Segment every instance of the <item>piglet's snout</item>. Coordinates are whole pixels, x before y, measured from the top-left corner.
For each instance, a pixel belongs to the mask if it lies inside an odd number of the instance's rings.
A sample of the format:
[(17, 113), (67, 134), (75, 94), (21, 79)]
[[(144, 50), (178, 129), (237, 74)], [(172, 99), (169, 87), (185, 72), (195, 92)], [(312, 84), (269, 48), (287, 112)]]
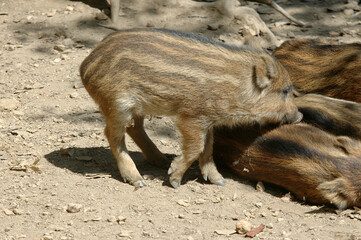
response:
[(290, 124), (297, 123), (301, 122), (301, 121), (303, 118), (303, 114), (301, 112), (297, 111), (298, 112), (291, 117), (291, 115), (288, 119), (288, 116), (286, 122)]

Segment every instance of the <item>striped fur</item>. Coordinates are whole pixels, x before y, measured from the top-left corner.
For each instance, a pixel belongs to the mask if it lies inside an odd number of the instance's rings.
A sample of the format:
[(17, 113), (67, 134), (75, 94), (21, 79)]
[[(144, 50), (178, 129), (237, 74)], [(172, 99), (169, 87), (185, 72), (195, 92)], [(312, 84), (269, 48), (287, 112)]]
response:
[(214, 158), (217, 163), (225, 165), (235, 171), (238, 175), (248, 179), (272, 183), (283, 187), (294, 194), (300, 200), (315, 204), (332, 204), (341, 209), (354, 206), (361, 207), (361, 142), (345, 136), (336, 136), (304, 123), (284, 125), (264, 134), (261, 133), (259, 126), (244, 128), (240, 127), (232, 130), (224, 128), (215, 130)]
[(217, 163), (224, 164), (237, 172), (240, 176), (250, 179), (273, 183), (283, 187), (292, 192), (298, 199), (317, 204), (327, 204), (331, 203), (341, 209), (353, 206), (361, 206), (361, 104), (353, 102), (331, 98), (315, 94), (307, 94), (295, 98), (296, 105), (303, 115), (302, 124), (296, 124), (278, 127), (267, 133), (267, 128), (258, 126), (250, 127), (242, 127), (231, 130), (224, 128), (215, 130), (214, 156)]
[[(151, 29), (134, 29), (114, 33), (105, 38), (81, 64), (80, 73), (85, 87), (94, 100), (98, 103), (106, 122), (105, 133), (116, 158), (120, 172), (124, 179), (139, 187), (146, 185), (127, 152), (124, 141), (125, 130), (140, 147), (148, 160), (161, 165), (167, 160), (146, 135), (143, 128), (143, 120), (145, 115), (173, 116), (183, 139), (183, 155), (173, 161), (169, 170), (171, 186), (179, 187), (184, 172), (198, 157), (203, 177), (213, 183), (223, 185), (224, 180), (215, 167), (212, 156), (213, 126), (222, 125), (230, 126), (255, 122), (264, 123), (272, 122), (281, 123), (299, 121), (302, 116), (295, 106), (292, 94), (289, 94), (291, 82), (286, 71), (274, 58), (265, 52), (247, 47), (237, 47), (218, 42), (193, 34), (169, 30)], [(134, 125), (128, 125), (133, 119)]]
[(361, 140), (361, 103), (332, 98), (316, 94), (305, 94), (305, 95), (297, 97), (295, 99), (296, 104), (303, 116), (303, 121), (335, 135), (347, 136), (356, 139)]
[(293, 83), (300, 92), (305, 93), (316, 93), (331, 97), (343, 99), (357, 102), (361, 102), (361, 43), (338, 45), (333, 45), (314, 40), (291, 40), (284, 43), (274, 52), (274, 56), (283, 64), (289, 73)]

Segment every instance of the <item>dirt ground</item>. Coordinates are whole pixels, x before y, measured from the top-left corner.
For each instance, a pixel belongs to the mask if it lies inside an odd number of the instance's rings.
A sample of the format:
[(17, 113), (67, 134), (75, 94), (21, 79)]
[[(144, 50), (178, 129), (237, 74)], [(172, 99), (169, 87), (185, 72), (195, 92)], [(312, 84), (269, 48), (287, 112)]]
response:
[[(290, 199), (285, 190), (265, 184), (265, 192), (256, 191), (256, 183), (242, 179), (226, 169), (219, 169), (227, 181), (225, 186), (215, 186), (203, 181), (197, 166), (193, 165), (184, 178), (183, 184), (177, 189), (170, 188), (166, 169), (159, 169), (147, 163), (133, 142), (127, 137), (127, 145), (141, 173), (147, 180), (148, 186), (134, 192), (134, 187), (122, 181), (115, 162), (103, 133), (104, 122), (95, 104), (82, 86), (78, 70), (80, 64), (100, 40), (113, 31), (99, 26), (99, 10), (91, 8), (83, 3), (63, 0), (0, 0), (0, 235), (0, 239), (185, 239), (242, 239), (246, 236), (235, 233), (236, 222), (246, 220), (256, 227), (262, 224), (266, 227), (254, 239), (361, 239), (361, 217), (357, 210), (349, 209), (342, 212), (322, 206), (314, 206)], [(170, 0), (125, 0), (121, 2), (120, 28), (146, 27), (150, 26), (196, 32), (213, 39), (238, 44), (242, 42), (242, 30), (237, 19), (224, 16), (204, 3)], [(297, 19), (313, 24), (311, 28), (296, 26), (269, 7), (253, 3), (248, 5), (260, 13), (262, 18), (280, 41), (293, 38), (326, 38), (344, 42), (361, 42), (361, 18), (360, 5), (355, 2), (316, 0), (283, 0), (278, 2)], [(172, 156), (180, 153), (179, 137), (171, 120), (166, 118), (155, 118), (146, 121), (146, 129), (162, 151)]]

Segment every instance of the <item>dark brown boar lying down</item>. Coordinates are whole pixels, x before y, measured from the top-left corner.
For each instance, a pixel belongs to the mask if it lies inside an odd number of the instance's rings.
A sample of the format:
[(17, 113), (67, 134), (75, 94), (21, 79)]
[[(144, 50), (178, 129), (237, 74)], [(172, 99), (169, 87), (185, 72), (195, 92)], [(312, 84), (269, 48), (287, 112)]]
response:
[(291, 80), (297, 89), (303, 93), (316, 93), (331, 97), (343, 99), (357, 102), (361, 102), (361, 43), (357, 43), (340, 45), (334, 45), (314, 40), (291, 40), (284, 43), (274, 51), (274, 56), (282, 63), (289, 73)]
[(303, 116), (303, 122), (308, 123), (335, 135), (346, 136), (356, 139), (361, 140), (361, 104), (355, 102), (332, 98), (316, 94), (307, 94), (295, 98), (296, 104)]
[(98, 103), (106, 123), (105, 133), (117, 162), (122, 177), (137, 187), (146, 186), (145, 181), (139, 173), (125, 146), (124, 135), (126, 131), (141, 149), (147, 159), (154, 163), (163, 164), (167, 159), (148, 137), (143, 128), (143, 120), (146, 115), (172, 116), (182, 136), (183, 154), (172, 162), (168, 171), (171, 185), (175, 188), (179, 186), (184, 173), (193, 162), (198, 159), (203, 177), (213, 183), (223, 185), (225, 180), (217, 170), (213, 160), (213, 126), (247, 125), (254, 122), (263, 123), (289, 123), (301, 121), (302, 115), (298, 111), (291, 93), (291, 82), (286, 71), (278, 61), (266, 52), (246, 47), (235, 47), (192, 34), (168, 30), (152, 29), (134, 29), (114, 33), (104, 39), (81, 64), (80, 73), (84, 86), (94, 100)]
[[(300, 200), (304, 200), (310, 203), (319, 204), (333, 204), (341, 209), (352, 206), (361, 206), (361, 142), (348, 137), (348, 135), (361, 140), (361, 104), (334, 99), (318, 95), (311, 94), (295, 99), (299, 109), (304, 115), (303, 121), (311, 123), (309, 124), (302, 123), (282, 126), (262, 134), (260, 126), (235, 128), (231, 130), (226, 128), (215, 129), (214, 155), (215, 161), (220, 164), (224, 164), (236, 172), (241, 176), (248, 179), (272, 183), (283, 187), (291, 192)], [(325, 131), (332, 132), (341, 136), (334, 135)]]
[(293, 125), (284, 125), (265, 134), (261, 134), (257, 126), (252, 129), (246, 128), (238, 128), (231, 130), (223, 128), (215, 130), (214, 157), (215, 161), (226, 165), (241, 176), (248, 179), (272, 183), (281, 186), (294, 194), (298, 199), (317, 204), (333, 204), (341, 209), (352, 206), (361, 206), (361, 143), (346, 137), (337, 137), (308, 124), (301, 123)]

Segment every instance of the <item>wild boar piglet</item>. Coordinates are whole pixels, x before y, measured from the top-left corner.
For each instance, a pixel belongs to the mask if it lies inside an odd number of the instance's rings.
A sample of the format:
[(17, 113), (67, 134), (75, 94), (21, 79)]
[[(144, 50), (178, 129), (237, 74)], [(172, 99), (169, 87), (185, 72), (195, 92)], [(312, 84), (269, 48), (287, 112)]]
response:
[(172, 116), (182, 136), (182, 155), (173, 160), (168, 171), (171, 185), (176, 188), (180, 185), (184, 173), (195, 160), (199, 159), (200, 168), (204, 179), (221, 186), (226, 181), (217, 170), (212, 157), (213, 147), (213, 127), (222, 125), (231, 126), (258, 123), (291, 123), (300, 121), (302, 117), (294, 102), (291, 83), (287, 72), (278, 61), (266, 52), (246, 47), (237, 47), (218, 42), (193, 34), (169, 30), (153, 29), (133, 29), (121, 31), (111, 34), (102, 41), (81, 64), (80, 73), (84, 85), (90, 95), (99, 106), (106, 122), (105, 133), (118, 165), (122, 177), (137, 187), (145, 186), (146, 184), (129, 155), (126, 148), (124, 137), (126, 131), (141, 149), (147, 160), (159, 165), (164, 165), (167, 160), (145, 133), (143, 126), (144, 117), (148, 115), (159, 116)]

